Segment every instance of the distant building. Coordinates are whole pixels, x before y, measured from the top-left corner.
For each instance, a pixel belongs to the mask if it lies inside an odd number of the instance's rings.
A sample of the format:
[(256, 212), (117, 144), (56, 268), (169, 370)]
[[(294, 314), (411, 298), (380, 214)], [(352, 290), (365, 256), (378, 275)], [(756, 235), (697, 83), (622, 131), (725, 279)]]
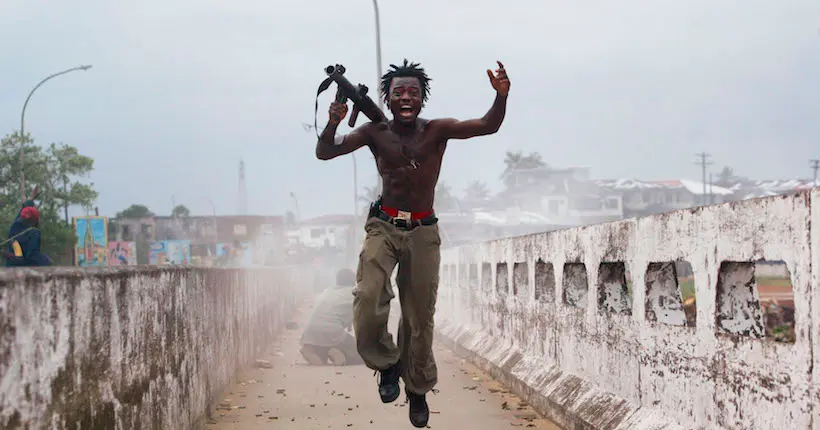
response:
[(189, 240), (191, 244), (191, 255), (195, 257), (212, 257), (216, 252), (216, 244), (254, 241), (261, 237), (266, 237), (267, 248), (276, 253), (284, 247), (285, 238), (284, 229), (284, 216), (279, 216), (230, 215), (232, 216), (192, 216), (184, 217), (158, 216), (138, 218), (116, 218), (111, 220), (109, 231), (110, 241), (133, 241), (138, 243), (138, 259), (145, 264), (147, 257), (143, 258), (139, 244), (165, 240)]
[(301, 245), (310, 248), (330, 248), (345, 249), (350, 241), (353, 228), (362, 226), (355, 223), (355, 217), (352, 215), (326, 215), (302, 221), (288, 228), (285, 234), (286, 236), (288, 245)]
[(596, 180), (595, 182), (598, 186), (620, 194), (623, 202), (623, 217), (638, 217), (698, 206), (704, 203), (708, 204), (721, 203), (734, 200), (734, 191), (711, 184), (706, 185), (706, 194), (703, 193), (703, 183), (684, 179), (657, 181), (645, 181), (630, 179), (616, 179), (614, 180)]
[(736, 200), (743, 200), (747, 199), (792, 193), (813, 188), (813, 180), (803, 179), (760, 180), (754, 180), (742, 179), (734, 181), (730, 184), (726, 184), (734, 193)]
[(623, 218), (623, 209), (620, 193), (597, 184), (590, 180), (590, 169), (585, 167), (573, 167), (562, 169), (547, 168), (525, 169), (510, 172), (512, 186), (500, 194), (495, 209), (507, 211), (511, 206), (522, 211), (537, 213), (549, 218), (551, 225), (574, 225), (606, 222)]

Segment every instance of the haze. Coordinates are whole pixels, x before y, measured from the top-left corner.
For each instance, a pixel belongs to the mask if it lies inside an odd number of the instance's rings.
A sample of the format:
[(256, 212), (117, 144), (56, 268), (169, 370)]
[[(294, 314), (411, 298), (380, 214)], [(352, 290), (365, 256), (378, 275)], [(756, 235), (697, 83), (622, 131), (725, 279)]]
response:
[[(459, 194), (474, 178), (483, 180), (499, 190), (505, 150), (539, 151), (550, 167), (591, 166), (593, 178), (700, 179), (693, 154), (707, 150), (716, 166), (729, 165), (739, 174), (759, 179), (809, 177), (808, 158), (818, 158), (820, 67), (820, 1), (627, 1), (596, 5), (554, 1), (381, 1), (383, 68), (405, 58), (421, 62), (433, 79), (430, 103), (421, 116), (466, 118), (484, 115), (494, 96), (484, 71), (503, 61), (512, 81), (507, 119), (498, 135), (450, 144), (441, 178)], [(173, 198), (197, 214), (210, 214), (210, 197), (220, 215), (237, 212), (238, 161), (245, 159), (250, 214), (282, 213), (293, 208), (289, 192), (298, 196), (302, 217), (352, 211), (352, 164), (349, 156), (326, 162), (314, 159), (315, 134), (302, 125), (313, 122), (314, 96), (326, 64), (343, 63), (351, 80), (377, 89), (373, 13), (370, 0), (301, 2), (178, 0), (38, 2), (7, 0), (0, 3), (0, 128), (4, 135), (19, 128), (21, 106), (32, 87), (48, 74), (81, 64), (94, 64), (93, 69), (49, 82), (31, 99), (25, 125), (38, 145), (63, 141), (95, 159), (93, 175), (101, 214), (111, 215), (133, 203), (141, 203), (162, 214), (169, 214)], [(375, 166), (366, 151), (357, 151), (360, 186), (376, 184)], [(319, 102), (319, 126), (326, 122), (330, 91)]]

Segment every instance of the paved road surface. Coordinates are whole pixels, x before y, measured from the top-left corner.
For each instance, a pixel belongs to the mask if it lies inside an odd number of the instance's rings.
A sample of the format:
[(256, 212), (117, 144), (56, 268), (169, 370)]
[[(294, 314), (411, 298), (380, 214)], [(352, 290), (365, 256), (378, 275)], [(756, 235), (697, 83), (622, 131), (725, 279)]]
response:
[[(283, 333), (279, 344), (272, 347), (267, 356), (259, 358), (270, 362), (272, 368), (252, 368), (241, 374), (238, 381), (223, 394), (220, 405), (206, 425), (206, 429), (364, 429), (413, 429), (408, 419), (408, 410), (404, 394), (393, 404), (382, 404), (378, 396), (376, 379), (372, 371), (363, 366), (334, 367), (330, 366), (308, 366), (298, 353), (298, 342), (302, 325), (311, 311), (307, 306), (296, 320), (300, 327)], [(559, 429), (555, 425), (541, 418), (528, 406), (478, 369), (443, 348), (437, 348), (436, 355), (439, 367), (438, 394), (428, 394), (431, 415), (428, 428), (449, 429), (494, 430), (519, 427), (533, 429)]]

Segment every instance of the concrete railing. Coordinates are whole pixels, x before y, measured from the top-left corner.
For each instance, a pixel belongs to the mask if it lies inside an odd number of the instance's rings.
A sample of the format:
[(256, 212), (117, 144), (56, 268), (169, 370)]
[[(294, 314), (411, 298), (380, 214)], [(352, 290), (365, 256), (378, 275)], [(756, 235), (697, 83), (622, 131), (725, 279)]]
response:
[[(808, 192), (678, 211), (655, 216), (482, 243), (443, 251), (437, 322), (441, 338), (513, 387), (549, 418), (565, 428), (626, 429), (675, 428), (786, 429), (820, 428), (819, 361), (812, 351), (820, 351), (820, 306), (811, 305), (820, 293), (820, 227), (820, 194), (820, 189)], [(794, 343), (776, 342), (769, 337), (755, 279), (754, 261), (782, 261), (788, 269), (793, 290)], [(689, 261), (694, 274), (696, 311), (687, 319), (673, 262)]]
[(199, 427), (207, 411), (240, 368), (251, 363), (273, 341), (289, 316), (304, 285), (310, 285), (310, 272), (287, 269), (225, 269), (176, 267), (168, 268), (146, 267), (105, 270), (56, 269), (44, 270), (8, 270), (0, 272), (0, 428), (145, 428), (182, 429)]

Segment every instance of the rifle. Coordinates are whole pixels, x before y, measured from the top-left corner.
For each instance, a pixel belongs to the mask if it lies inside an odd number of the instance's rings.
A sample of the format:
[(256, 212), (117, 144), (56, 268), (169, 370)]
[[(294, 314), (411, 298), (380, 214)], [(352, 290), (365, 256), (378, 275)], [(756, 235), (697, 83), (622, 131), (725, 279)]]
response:
[(373, 122), (387, 122), (388, 120), (384, 114), (367, 94), (368, 89), (365, 85), (359, 84), (355, 87), (343, 74), (347, 71), (343, 65), (338, 64), (334, 66), (332, 65), (325, 67), (325, 73), (329, 76), (320, 85), (317, 92), (314, 120), (314, 128), (319, 139), (317, 123), (318, 101), (319, 95), (329, 88), (334, 81), (337, 85), (335, 101), (339, 103), (345, 103), (349, 100), (353, 102), (353, 109), (348, 124), (351, 128), (354, 127), (360, 112)]

